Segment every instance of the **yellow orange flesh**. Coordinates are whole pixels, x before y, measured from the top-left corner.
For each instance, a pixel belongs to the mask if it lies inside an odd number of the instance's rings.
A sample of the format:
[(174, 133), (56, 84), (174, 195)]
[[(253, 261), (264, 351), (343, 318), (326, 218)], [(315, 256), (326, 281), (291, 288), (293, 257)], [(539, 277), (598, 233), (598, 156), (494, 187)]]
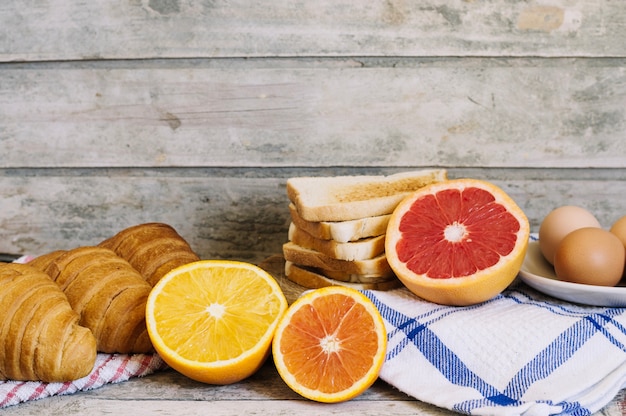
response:
[(385, 358), (387, 340), (383, 320), (375, 305), (361, 293), (353, 289), (340, 286), (332, 286), (310, 291), (294, 302), (280, 322), (275, 335), (272, 351), (275, 365), (282, 379), (296, 392), (309, 399), (322, 402), (340, 402), (356, 397), (372, 385), (376, 380)]
[(275, 329), (280, 318), (286, 310), (287, 302), (277, 282), (265, 271), (251, 264), (233, 261), (206, 260), (191, 263), (172, 270), (157, 283), (150, 294), (146, 308), (146, 321), (150, 337), (156, 350), (168, 365), (192, 379), (211, 384), (230, 384), (241, 380), (253, 374), (263, 363), (269, 354)]
[(400, 203), (392, 215), (386, 234), (386, 253), (390, 266), (407, 288), (420, 297), (436, 303), (461, 306), (479, 303), (492, 298), (504, 290), (515, 278), (520, 269), (528, 246), (529, 224), (525, 214), (505, 192), (489, 182), (472, 179), (457, 179), (434, 184), (420, 189)]

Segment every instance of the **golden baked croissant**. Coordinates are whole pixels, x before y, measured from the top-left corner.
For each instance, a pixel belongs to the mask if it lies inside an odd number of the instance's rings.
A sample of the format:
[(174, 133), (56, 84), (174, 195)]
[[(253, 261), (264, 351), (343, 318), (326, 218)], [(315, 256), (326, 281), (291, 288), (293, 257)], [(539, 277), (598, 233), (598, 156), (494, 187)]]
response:
[(96, 341), (91, 331), (79, 325), (79, 315), (73, 311), (67, 298), (58, 286), (44, 273), (28, 265), (8, 263), (0, 263), (0, 362), (0, 380), (26, 380), (50, 382), (71, 381), (88, 375), (94, 367), (96, 356)]
[(44, 270), (57, 284), (66, 295), (74, 311), (80, 315), (80, 324), (90, 329), (96, 338), (98, 351), (108, 353), (143, 353), (153, 351), (145, 323), (145, 306), (151, 287), (136, 270), (125, 260), (107, 248), (86, 246), (51, 255), (44, 259), (36, 258), (31, 263), (37, 266), (46, 265)]
[(65, 250), (55, 250), (57, 251), (50, 252), (39, 256), (33, 259), (26, 264), (37, 269), (41, 271), (46, 272), (49, 265), (55, 260), (67, 251)]
[(146, 223), (127, 228), (100, 243), (99, 246), (111, 249), (137, 269), (150, 285), (154, 286), (167, 272), (179, 266), (199, 260), (197, 255), (186, 241), (177, 232), (172, 226), (162, 223)]

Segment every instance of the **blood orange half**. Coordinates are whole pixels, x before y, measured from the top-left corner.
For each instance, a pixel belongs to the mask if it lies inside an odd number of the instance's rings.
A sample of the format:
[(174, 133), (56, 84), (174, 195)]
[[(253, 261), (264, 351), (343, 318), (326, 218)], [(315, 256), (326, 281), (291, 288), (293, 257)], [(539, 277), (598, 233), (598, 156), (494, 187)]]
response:
[(275, 333), (272, 346), (272, 351), (274, 362), (280, 376), (290, 388), (304, 397), (316, 401), (330, 403), (345, 401), (356, 397), (374, 383), (385, 360), (387, 336), (383, 320), (376, 306), (362, 293), (354, 289), (341, 286), (331, 286), (307, 292), (293, 303), (281, 319)]
[(470, 305), (488, 300), (500, 293), (514, 280), (522, 264), (528, 244), (529, 224), (527, 217), (512, 199), (500, 188), (489, 182), (473, 179), (456, 179), (429, 185), (415, 192), (400, 203), (391, 216), (386, 235), (386, 255), (391, 268), (408, 289), (425, 300), (448, 305)]

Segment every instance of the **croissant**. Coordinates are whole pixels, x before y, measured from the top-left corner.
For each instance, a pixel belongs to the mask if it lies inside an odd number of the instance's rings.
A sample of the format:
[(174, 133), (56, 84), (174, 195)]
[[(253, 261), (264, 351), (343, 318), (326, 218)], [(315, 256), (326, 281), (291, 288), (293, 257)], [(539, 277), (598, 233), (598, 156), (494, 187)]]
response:
[(150, 285), (154, 286), (163, 276), (176, 267), (199, 260), (198, 255), (192, 250), (190, 246), (176, 230), (168, 224), (160, 223), (146, 223), (127, 228), (100, 243), (99, 246), (111, 249), (137, 269)]
[(84, 246), (62, 252), (57, 255), (48, 254), (46, 258), (35, 258), (31, 263), (40, 266), (46, 266), (44, 270), (64, 292), (74, 310), (80, 317), (80, 324), (90, 329), (96, 338), (98, 351), (108, 353), (144, 353), (153, 351), (145, 323), (145, 309), (147, 298), (152, 288), (134, 268), (125, 260), (117, 255), (113, 251), (103, 247)]
[(69, 381), (84, 377), (92, 371), (97, 355), (95, 338), (90, 330), (79, 325), (79, 316), (73, 310), (67, 298), (58, 286), (44, 273), (28, 265), (7, 263), (0, 263), (0, 337), (0, 380), (11, 380), (55, 382)]
[(47, 269), (51, 263), (67, 251), (65, 250), (55, 250), (57, 251), (50, 252), (39, 256), (29, 261), (28, 265), (46, 273)]

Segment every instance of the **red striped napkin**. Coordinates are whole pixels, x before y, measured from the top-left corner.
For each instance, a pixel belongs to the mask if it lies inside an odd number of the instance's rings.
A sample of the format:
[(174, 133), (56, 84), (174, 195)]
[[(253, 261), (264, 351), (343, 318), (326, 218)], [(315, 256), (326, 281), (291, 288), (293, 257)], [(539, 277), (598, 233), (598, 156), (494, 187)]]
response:
[(47, 383), (30, 381), (26, 382), (20, 381), (0, 381), (0, 408), (52, 396), (70, 394), (80, 391), (92, 390), (107, 384), (119, 383), (134, 377), (140, 377), (145, 376), (167, 367), (157, 354), (136, 354), (132, 355), (118, 354), (98, 354), (94, 368), (90, 374), (80, 379), (69, 382), (63, 382)]

